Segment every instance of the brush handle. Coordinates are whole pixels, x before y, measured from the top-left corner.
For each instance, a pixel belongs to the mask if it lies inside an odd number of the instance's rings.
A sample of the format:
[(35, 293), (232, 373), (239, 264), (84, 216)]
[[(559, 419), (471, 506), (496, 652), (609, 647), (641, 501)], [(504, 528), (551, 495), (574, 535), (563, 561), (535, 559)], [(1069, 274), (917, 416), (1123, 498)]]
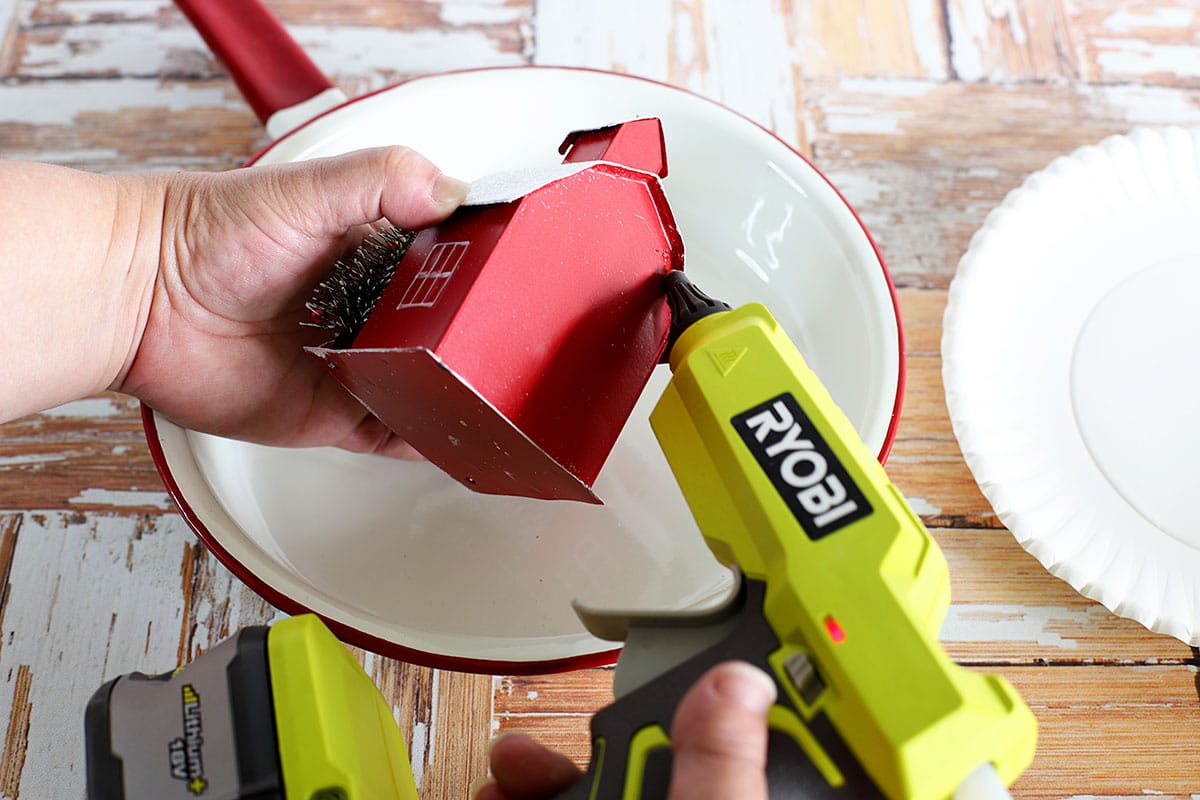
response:
[[(215, 55), (227, 68), (240, 91), (259, 119), (271, 129), (270, 121), (278, 114), (302, 106), (320, 96), (336, 89), (287, 31), (279, 20), (261, 0), (176, 0), (176, 4), (190, 20)], [(322, 108), (293, 121), (291, 127), (318, 113)], [(271, 130), (273, 136), (285, 132)]]

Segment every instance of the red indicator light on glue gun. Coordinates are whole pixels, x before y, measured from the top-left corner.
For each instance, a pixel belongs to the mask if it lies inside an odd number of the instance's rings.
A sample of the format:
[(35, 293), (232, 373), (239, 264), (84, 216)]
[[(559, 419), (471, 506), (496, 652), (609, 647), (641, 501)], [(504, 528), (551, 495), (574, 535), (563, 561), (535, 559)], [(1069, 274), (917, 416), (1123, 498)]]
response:
[(832, 615), (827, 615), (824, 620), (824, 626), (831, 640), (835, 643), (842, 643), (846, 638), (846, 632)]

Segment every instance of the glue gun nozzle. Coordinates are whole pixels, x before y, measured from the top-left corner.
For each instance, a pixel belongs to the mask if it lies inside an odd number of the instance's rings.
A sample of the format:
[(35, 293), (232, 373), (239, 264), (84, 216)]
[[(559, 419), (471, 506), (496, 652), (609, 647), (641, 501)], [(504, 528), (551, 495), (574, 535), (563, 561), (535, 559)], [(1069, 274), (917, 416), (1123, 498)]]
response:
[(671, 323), (666, 352), (668, 355), (681, 334), (694, 323), (707, 316), (731, 310), (731, 306), (725, 302), (712, 298), (699, 289), (682, 270), (671, 270), (666, 277), (666, 284), (667, 299), (671, 314)]

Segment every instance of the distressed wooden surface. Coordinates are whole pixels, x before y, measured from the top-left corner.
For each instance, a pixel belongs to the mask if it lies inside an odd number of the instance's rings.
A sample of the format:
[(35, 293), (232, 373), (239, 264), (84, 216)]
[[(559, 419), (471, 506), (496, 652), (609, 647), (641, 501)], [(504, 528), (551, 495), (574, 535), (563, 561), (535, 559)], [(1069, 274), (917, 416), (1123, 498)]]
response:
[[(947, 285), (971, 235), (1007, 192), (1059, 154), (1141, 124), (1200, 124), (1200, 4), (1190, 0), (564, 0), (270, 1), (271, 5), (336, 83), (353, 96), (417, 73), (484, 65), (567, 64), (623, 71), (673, 83), (721, 101), (772, 129), (817, 162), (859, 210), (892, 267), (906, 324), (909, 392), (889, 471), (933, 531), (950, 561), (954, 599), (942, 638), (956, 660), (1005, 673), (1033, 706), (1042, 730), (1036, 762), (1013, 789), (1017, 798), (1200, 796), (1200, 713), (1196, 651), (1110, 614), (1046, 573), (1004, 530), (969, 476), (950, 428), (941, 388), (939, 345)], [(103, 679), (131, 670), (160, 671), (196, 656), (241, 626), (271, 621), (277, 612), (232, 578), (191, 536), (154, 471), (132, 400), (103, 394), (0, 427), (0, 571), (5, 579), (0, 619), (0, 798), (82, 798), (81, 710)], [(0, 157), (34, 159), (105, 171), (232, 168), (267, 142), (265, 135), (221, 68), (168, 0), (0, 0)], [(497, 730), (527, 730), (585, 761), (588, 715), (609, 698), (610, 670), (535, 677), (482, 677), (422, 669), (359, 651), (359, 658), (392, 703), (410, 747), (423, 798), (463, 798), (470, 782), (485, 775), (486, 740)]]

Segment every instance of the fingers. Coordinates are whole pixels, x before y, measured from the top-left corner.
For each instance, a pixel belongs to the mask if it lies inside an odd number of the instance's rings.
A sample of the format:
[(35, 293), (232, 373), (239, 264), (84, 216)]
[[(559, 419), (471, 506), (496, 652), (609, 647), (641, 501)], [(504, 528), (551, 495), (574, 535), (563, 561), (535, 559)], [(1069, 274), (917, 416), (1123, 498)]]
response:
[(403, 461), (420, 462), (427, 460), (414, 447), (401, 437), (395, 434), (380, 421), (369, 416), (344, 438), (331, 443), (336, 447), (350, 452), (383, 456)]
[(492, 741), (489, 758), (493, 779), (479, 787), (474, 794), (475, 800), (540, 800), (551, 797), (572, 785), (579, 779), (581, 772), (570, 759), (541, 745), (523, 734), (505, 734)]
[[(676, 712), (672, 727), (674, 762), (669, 800), (767, 800), (767, 789), (765, 770), (768, 738), (767, 713), (776, 698), (775, 684), (765, 673), (744, 662), (730, 662), (713, 668), (685, 695)], [(575, 784), (581, 773), (569, 759), (519, 734), (508, 734), (494, 740), (489, 755), (493, 779), (474, 789), (474, 800), (544, 800)]]
[(299, 181), (312, 180), (317, 186), (303, 187), (300, 195), (319, 199), (314, 208), (324, 208), (323, 220), (312, 218), (313, 226), (324, 225), (330, 233), (339, 234), (352, 227), (384, 218), (400, 227), (414, 229), (426, 227), (443, 219), (461, 204), (468, 192), (470, 185), (444, 174), (433, 164), (415, 151), (403, 147), (395, 146), (365, 150), (314, 162), (311, 176), (300, 176)]
[(768, 737), (767, 714), (776, 697), (775, 683), (764, 673), (744, 662), (731, 662), (712, 668), (685, 696), (678, 707), (672, 726), (674, 761), (670, 800), (696, 800), (737, 798), (747, 800), (767, 797), (765, 770)]

